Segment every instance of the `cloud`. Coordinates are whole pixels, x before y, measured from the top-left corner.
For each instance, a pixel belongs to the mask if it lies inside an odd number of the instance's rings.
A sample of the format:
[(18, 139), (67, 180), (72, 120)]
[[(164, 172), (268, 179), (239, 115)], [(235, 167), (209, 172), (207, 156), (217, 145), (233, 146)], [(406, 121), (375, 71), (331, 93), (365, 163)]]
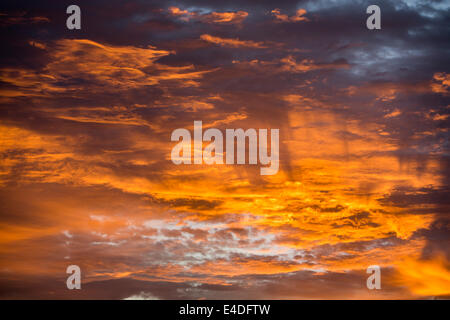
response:
[(445, 73), (435, 73), (433, 76), (433, 82), (431, 85), (432, 91), (436, 93), (441, 93), (444, 95), (448, 95), (450, 90), (449, 91), (450, 81), (450, 74), (448, 74), (444, 72)]
[(318, 63), (311, 59), (303, 59), (299, 61), (292, 55), (288, 55), (288, 56), (281, 58), (278, 60), (267, 61), (255, 59), (250, 61), (244, 61), (234, 60), (233, 62), (237, 67), (246, 68), (256, 69), (268, 73), (275, 74), (284, 72), (291, 73), (304, 73), (316, 70), (329, 69), (327, 70), (338, 69), (349, 69), (350, 65), (344, 60), (337, 60), (331, 63)]
[(448, 262), (445, 257), (438, 256), (433, 258), (433, 260), (416, 260), (412, 258), (408, 258), (402, 261), (398, 266), (397, 272), (394, 276), (394, 283), (407, 287), (414, 294), (418, 296), (448, 296), (450, 293), (450, 274)]
[(210, 34), (202, 34), (200, 37), (201, 40), (215, 44), (219, 45), (219, 46), (235, 48), (266, 48), (266, 45), (262, 42), (257, 42), (249, 40), (243, 40), (228, 38), (224, 38), (208, 35)]
[(248, 16), (248, 12), (244, 11), (238, 11), (236, 12), (211, 12), (213, 13), (203, 15), (201, 18), (202, 21), (210, 23), (222, 23), (239, 24), (243, 22)]
[(388, 118), (393, 118), (398, 116), (401, 115), (402, 112), (398, 109), (394, 109), (392, 112), (388, 113), (383, 117)]
[(25, 11), (19, 11), (21, 12), (11, 13), (0, 13), (0, 25), (6, 26), (9, 25), (32, 24), (46, 23), (50, 22), (50, 19), (44, 16), (31, 16)]
[(248, 16), (248, 12), (240, 10), (238, 11), (216, 12), (215, 11), (208, 13), (202, 13), (195, 11), (183, 10), (177, 7), (172, 6), (167, 9), (170, 15), (180, 18), (182, 20), (187, 22), (191, 20), (200, 21), (200, 22), (218, 24), (239, 24), (243, 22)]
[[(0, 68), (0, 80), (9, 85), (2, 90), (4, 97), (12, 97), (28, 95), (39, 96), (55, 93), (70, 92), (81, 88), (80, 81), (90, 83), (91, 89), (101, 87), (103, 91), (120, 90), (157, 85), (165, 81), (174, 81), (183, 83), (183, 86), (197, 86), (196, 80), (201, 78), (207, 71), (199, 71), (192, 65), (175, 67), (158, 63), (157, 60), (170, 54), (171, 51), (159, 50), (154, 47), (141, 48), (130, 46), (111, 46), (84, 39), (64, 39), (56, 42), (49, 51), (51, 62), (47, 64), (41, 72), (15, 68)], [(79, 81), (66, 81), (75, 78)]]
[[(104, 2), (106, 10), (98, 10), (98, 4), (85, 3), (84, 26), (73, 39), (58, 22), (62, 17), (50, 2), (28, 2), (23, 22), (0, 25), (5, 41), (0, 60), (0, 212), (0, 281), (2, 298), (158, 298), (162, 299), (311, 298), (420, 298), (445, 294), (448, 256), (448, 145), (447, 52), (449, 48), (446, 11), (435, 6), (407, 7), (392, 1), (383, 2), (383, 27), (390, 32), (376, 33), (376, 41), (358, 21), (362, 9), (352, 0), (337, 5), (325, 0), (305, 3), (305, 11), (297, 11), (296, 3), (279, 3), (281, 10), (271, 13), (274, 3), (242, 1), (220, 2), (183, 0), (168, 11), (166, 2), (120, 1)], [(202, 120), (205, 128), (280, 128), (280, 170), (276, 176), (262, 177), (254, 166), (207, 165), (175, 166), (170, 160), (170, 133), (177, 128), (193, 129), (193, 120)], [(80, 292), (64, 289), (66, 265), (79, 264), (84, 278)], [(372, 263), (382, 266), (382, 291), (372, 292), (366, 289), (366, 267)], [(13, 2), (8, 18), (23, 10), (23, 2)], [(47, 16), (50, 22), (34, 23), (25, 19)], [(411, 274), (410, 268), (423, 268), (424, 274)], [(419, 279), (423, 276), (431, 277), (430, 286)]]
[(156, 297), (150, 293), (142, 292), (141, 292), (138, 294), (132, 295), (128, 297), (123, 299), (124, 300), (158, 300), (160, 299)]
[(168, 8), (168, 12), (172, 15), (177, 16), (190, 14), (188, 10), (181, 10), (181, 9), (177, 7), (172, 6)]
[(304, 59), (298, 63), (293, 56), (288, 56), (280, 60), (282, 64), (282, 70), (293, 72), (300, 72), (300, 73), (309, 71), (313, 70), (324, 69), (329, 69), (350, 68), (349, 64), (345, 60), (337, 61), (331, 63), (317, 64), (312, 60)]
[(292, 22), (309, 21), (309, 19), (304, 16), (307, 12), (305, 9), (298, 9), (295, 13), (295, 15), (289, 16), (286, 14), (282, 14), (280, 9), (273, 9), (271, 12), (274, 17), (275, 17), (277, 22)]
[(61, 40), (56, 44), (57, 50), (53, 54), (53, 62), (48, 65), (50, 73), (63, 78), (68, 73), (73, 77), (72, 70), (76, 70), (78, 76), (92, 81), (98, 82), (103, 85), (114, 87), (124, 87), (126, 88), (158, 84), (161, 80), (194, 79), (200, 77), (202, 73), (193, 71), (194, 66), (176, 67), (172, 67), (159, 64), (155, 62), (162, 57), (167, 56), (171, 52), (163, 50), (159, 50), (150, 46), (146, 48), (139, 48), (128, 46), (121, 47), (104, 45), (88, 40), (80, 40)]

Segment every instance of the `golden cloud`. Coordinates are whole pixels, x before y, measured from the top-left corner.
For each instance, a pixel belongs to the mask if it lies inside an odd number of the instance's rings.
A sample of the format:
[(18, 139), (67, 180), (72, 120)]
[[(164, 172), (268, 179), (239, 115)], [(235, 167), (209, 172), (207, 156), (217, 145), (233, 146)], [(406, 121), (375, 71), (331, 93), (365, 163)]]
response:
[(247, 48), (266, 48), (267, 46), (262, 42), (257, 42), (249, 40), (243, 40), (228, 38), (224, 38), (208, 35), (210, 34), (204, 34), (200, 36), (200, 39), (205, 41), (225, 47), (238, 48), (242, 47)]

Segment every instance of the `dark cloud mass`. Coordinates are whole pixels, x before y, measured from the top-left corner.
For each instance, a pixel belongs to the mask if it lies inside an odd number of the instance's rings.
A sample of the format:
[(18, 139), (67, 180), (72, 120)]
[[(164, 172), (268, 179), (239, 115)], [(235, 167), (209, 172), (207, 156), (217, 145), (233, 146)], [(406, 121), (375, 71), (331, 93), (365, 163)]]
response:
[[(78, 1), (82, 14), (82, 30), (68, 30), (66, 24), (68, 1), (3, 1), (0, 6), (0, 164), (0, 299), (231, 299), (343, 299), (383, 299), (445, 297), (450, 295), (449, 145), (450, 99), (450, 4), (444, 0), (422, 0), (380, 1), (382, 30), (366, 29), (368, 1), (332, 0), (288, 1), (186, 1), (101, 1)], [(257, 167), (249, 165), (174, 165), (170, 159), (172, 131), (178, 128), (193, 129), (193, 120), (202, 120), (205, 128), (280, 128), (280, 170), (275, 176), (261, 176)], [(65, 268), (72, 263), (82, 267), (84, 289), (67, 291)], [(383, 291), (366, 289), (367, 266), (380, 265)]]

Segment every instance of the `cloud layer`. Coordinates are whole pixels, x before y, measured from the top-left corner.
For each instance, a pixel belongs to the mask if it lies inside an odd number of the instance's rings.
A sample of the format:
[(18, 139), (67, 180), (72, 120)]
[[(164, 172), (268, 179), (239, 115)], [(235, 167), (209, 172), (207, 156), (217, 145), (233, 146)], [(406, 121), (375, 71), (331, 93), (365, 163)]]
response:
[[(242, 1), (220, 2), (188, 1), (107, 1), (79, 3), (83, 13), (82, 30), (65, 30), (66, 9), (51, 2), (19, 1), (0, 7), (0, 31), (6, 44), (0, 63), (0, 298), (195, 299), (259, 298), (264, 299), (419, 298), (449, 295), (450, 227), (449, 214), (449, 139), (450, 11), (444, 2), (381, 1), (382, 30), (370, 31), (365, 27), (367, 1), (280, 1)], [(280, 128), (280, 170), (277, 175), (261, 177), (256, 166), (205, 165), (177, 166), (170, 161), (172, 131), (179, 128), (193, 129), (193, 120), (202, 120), (205, 128)], [(81, 292), (65, 290), (66, 267), (71, 264), (80, 265), (83, 275)], [(366, 267), (376, 264), (382, 268), (382, 290), (374, 292), (366, 289)]]

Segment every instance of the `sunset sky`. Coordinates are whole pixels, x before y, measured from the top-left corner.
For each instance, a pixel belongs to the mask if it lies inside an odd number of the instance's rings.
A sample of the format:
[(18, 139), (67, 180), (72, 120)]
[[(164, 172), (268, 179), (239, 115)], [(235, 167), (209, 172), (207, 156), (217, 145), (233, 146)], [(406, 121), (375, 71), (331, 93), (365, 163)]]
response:
[[(0, 31), (2, 43), (0, 63), (0, 299), (406, 299), (450, 297), (450, 117), (450, 1), (443, 0), (339, 1), (335, 0), (279, 1), (259, 0), (109, 1), (15, 1), (0, 3)], [(203, 128), (263, 128), (280, 130), (280, 169), (276, 175), (261, 176), (259, 165), (175, 165), (170, 158), (172, 148), (171, 133), (179, 127), (192, 131), (195, 119), (203, 122)], [(66, 267), (78, 264), (82, 273), (82, 290), (66, 289)], [(66, 8), (73, 3), (81, 7), (81, 30), (66, 29)], [(381, 30), (366, 29), (366, 8), (373, 3), (381, 8)], [(381, 266), (381, 290), (368, 290), (366, 269), (371, 265)]]

